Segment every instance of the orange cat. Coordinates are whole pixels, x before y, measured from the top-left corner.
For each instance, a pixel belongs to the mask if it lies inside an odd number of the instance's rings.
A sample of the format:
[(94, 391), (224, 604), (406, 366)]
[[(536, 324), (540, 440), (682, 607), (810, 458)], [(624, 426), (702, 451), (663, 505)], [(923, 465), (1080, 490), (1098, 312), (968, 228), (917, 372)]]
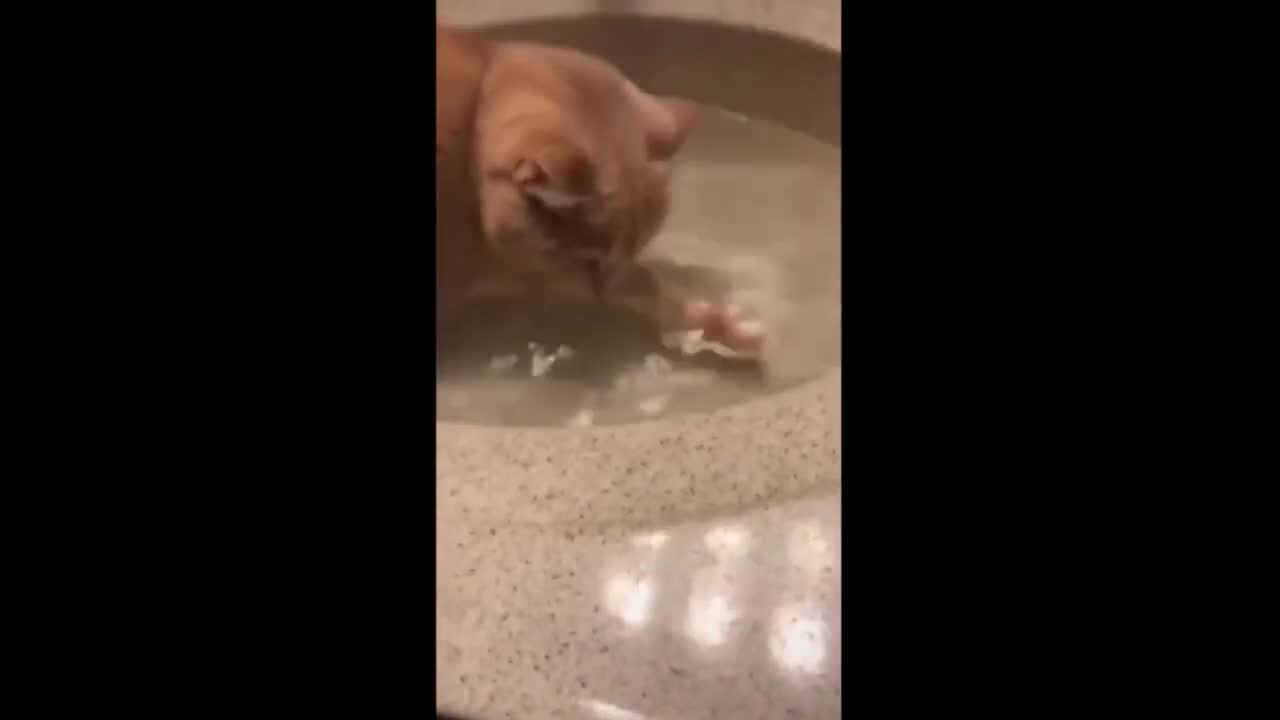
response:
[(764, 337), (757, 325), (736, 319), (733, 309), (695, 298), (688, 290), (671, 287), (634, 260), (652, 239), (668, 214), (671, 160), (694, 126), (699, 109), (689, 101), (646, 94), (603, 60), (571, 50), (526, 44), (490, 43), (468, 32), (437, 28), (436, 248), (438, 322), (446, 322), (463, 305), (481, 297), (514, 294), (567, 298), (592, 298), (637, 310), (654, 320), (657, 330), (703, 329), (705, 338), (744, 353), (758, 353)]

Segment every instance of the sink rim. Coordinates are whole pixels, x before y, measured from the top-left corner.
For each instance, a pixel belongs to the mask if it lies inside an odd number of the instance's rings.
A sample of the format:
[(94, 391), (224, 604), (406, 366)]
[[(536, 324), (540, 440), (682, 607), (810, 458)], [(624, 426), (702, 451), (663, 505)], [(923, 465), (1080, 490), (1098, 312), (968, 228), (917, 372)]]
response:
[[(546, 427), (516, 428), (441, 422), (436, 423), (437, 512), (442, 521), (495, 526), (513, 525), (570, 526), (624, 525), (636, 528), (730, 512), (754, 505), (838, 490), (841, 478), (841, 370), (835, 369), (818, 378), (783, 391), (702, 414), (680, 415), (648, 422), (577, 429)], [(755, 478), (749, 482), (739, 479), (749, 472)]]
[[(625, 0), (619, 3), (602, 0), (544, 0), (538, 3), (512, 3), (507, 0), (466, 0), (462, 2), (445, 2), (437, 3), (437, 23), (463, 26), (484, 26), (516, 21), (534, 21), (552, 19), (571, 19), (610, 16), (634, 16), (712, 22), (768, 32), (808, 42), (839, 53), (842, 49), (842, 3), (837, 0), (800, 0), (790, 3), (742, 5), (726, 8), (721, 0)], [(726, 19), (727, 11), (734, 14), (732, 20)]]

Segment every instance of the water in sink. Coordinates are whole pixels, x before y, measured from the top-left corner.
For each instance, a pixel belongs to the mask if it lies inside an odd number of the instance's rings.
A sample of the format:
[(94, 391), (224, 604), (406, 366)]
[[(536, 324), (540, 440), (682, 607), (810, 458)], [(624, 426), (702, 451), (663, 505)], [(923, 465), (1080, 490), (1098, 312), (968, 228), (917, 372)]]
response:
[(840, 363), (840, 148), (778, 126), (722, 111), (712, 112), (678, 157), (670, 218), (648, 252), (658, 263), (706, 269), (709, 283), (765, 322), (772, 339), (761, 365), (729, 361), (706, 351), (692, 356), (662, 345), (642, 319), (600, 306), (557, 306), (494, 305), (471, 308), (443, 345), (449, 351), (437, 358), (437, 420), (495, 425), (584, 427), (655, 419), (674, 414), (706, 412), (774, 392), (815, 376)]

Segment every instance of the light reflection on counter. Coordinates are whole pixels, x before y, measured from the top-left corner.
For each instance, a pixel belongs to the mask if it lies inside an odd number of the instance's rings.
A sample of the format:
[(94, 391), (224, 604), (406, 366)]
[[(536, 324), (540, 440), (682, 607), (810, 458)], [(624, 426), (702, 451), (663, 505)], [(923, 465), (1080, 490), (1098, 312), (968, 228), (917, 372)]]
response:
[(653, 533), (637, 535), (632, 538), (632, 545), (638, 548), (647, 548), (656, 550), (661, 548), (665, 544), (669, 537), (668, 533), (659, 531)]
[(602, 720), (645, 720), (645, 716), (641, 714), (618, 706), (611, 703), (593, 699), (581, 699), (578, 704)]
[[(735, 624), (748, 617), (768, 618), (756, 635), (747, 624), (742, 637), (767, 645), (770, 659), (787, 674), (817, 675), (827, 669), (832, 630), (823, 614), (824, 597), (833, 582), (838, 582), (838, 541), (829, 538), (830, 529), (817, 522), (807, 521), (777, 529), (772, 542), (760, 538), (745, 525), (715, 525), (699, 536), (659, 531), (632, 536), (625, 551), (608, 559), (604, 568), (603, 606), (630, 629), (672, 621), (692, 645), (705, 652), (742, 644), (734, 630)], [(663, 583), (669, 583), (667, 593), (680, 593), (680, 576), (667, 577), (673, 570), (692, 572), (682, 618), (652, 617)], [(757, 540), (766, 558), (782, 553), (781, 575), (774, 581), (743, 583), (757, 576), (749, 557)], [(603, 720), (642, 717), (627, 710), (594, 700), (582, 703)], [(679, 608), (679, 598), (666, 599), (661, 607)], [(749, 652), (752, 648), (734, 646), (734, 652)], [(658, 573), (660, 559), (665, 561), (663, 574)]]
[(820, 611), (815, 607), (799, 604), (782, 606), (774, 610), (768, 648), (776, 662), (786, 670), (814, 674), (820, 673), (823, 669), (826, 657), (827, 627)]
[(705, 648), (715, 647), (726, 643), (732, 623), (742, 615), (742, 609), (733, 605), (729, 578), (718, 568), (706, 568), (695, 575), (688, 603), (685, 631), (696, 644)]
[(609, 577), (605, 591), (605, 604), (610, 611), (629, 625), (642, 625), (648, 621), (655, 590), (655, 582), (653, 577), (647, 574), (637, 575), (626, 573), (619, 573)]
[(795, 673), (818, 674), (824, 670), (828, 649), (829, 628), (820, 608), (822, 589), (830, 582), (824, 575), (834, 567), (837, 561), (835, 544), (829, 540), (824, 528), (817, 522), (797, 523), (787, 534), (785, 579), (778, 607), (773, 612), (768, 644), (771, 655), (782, 669)]
[(832, 567), (835, 562), (835, 547), (827, 538), (822, 526), (813, 522), (804, 522), (796, 525), (787, 536), (787, 558), (790, 566), (799, 570), (809, 579), (813, 579), (826, 567)]
[(734, 587), (733, 573), (739, 563), (746, 555), (751, 543), (750, 533), (744, 528), (736, 525), (716, 525), (703, 535), (703, 543), (716, 560), (713, 566), (700, 569), (694, 574), (686, 613), (685, 632), (695, 644), (705, 649), (723, 645), (728, 639), (732, 623), (743, 615), (743, 610), (734, 600), (734, 593), (743, 589)]
[(719, 559), (736, 558), (745, 555), (749, 548), (751, 539), (747, 530), (739, 526), (718, 526), (711, 527), (704, 536), (704, 543), (710, 552)]
[(656, 569), (658, 556), (669, 538), (668, 533), (660, 531), (631, 537), (632, 550), (608, 564), (604, 570), (604, 582), (603, 603), (607, 610), (629, 626), (642, 626), (649, 621), (657, 586)]

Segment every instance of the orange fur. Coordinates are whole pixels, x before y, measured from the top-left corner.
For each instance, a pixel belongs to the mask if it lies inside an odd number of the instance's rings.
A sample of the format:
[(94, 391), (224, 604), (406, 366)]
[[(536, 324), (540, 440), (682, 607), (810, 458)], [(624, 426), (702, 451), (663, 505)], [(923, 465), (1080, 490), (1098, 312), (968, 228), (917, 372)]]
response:
[(635, 259), (656, 234), (668, 212), (672, 159), (694, 127), (698, 112), (694, 102), (646, 94), (604, 60), (571, 50), (518, 43), (494, 44), (468, 32), (437, 28), (436, 244), (438, 321), (447, 321), (460, 306), (483, 295), (525, 293), (597, 298), (642, 310), (662, 329), (692, 325), (711, 330), (730, 323), (714, 312), (709, 320), (702, 303), (696, 316), (686, 311), (686, 301), (662, 287)]

